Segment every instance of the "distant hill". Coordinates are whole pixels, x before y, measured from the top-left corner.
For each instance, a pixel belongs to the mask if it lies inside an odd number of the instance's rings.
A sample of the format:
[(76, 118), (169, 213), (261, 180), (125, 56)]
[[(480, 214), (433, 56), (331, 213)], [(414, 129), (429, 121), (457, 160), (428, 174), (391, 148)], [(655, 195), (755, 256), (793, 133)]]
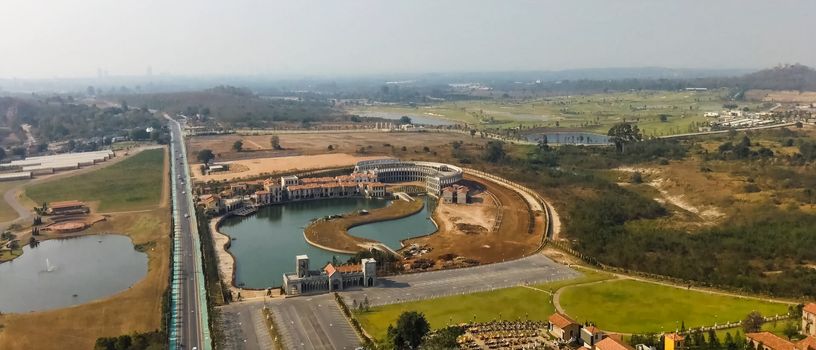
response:
[(782, 65), (772, 68), (763, 70), (745, 75), (737, 79), (738, 86), (746, 89), (785, 90), (810, 91), (816, 91), (816, 70), (801, 64), (794, 64), (792, 65)]
[(228, 86), (220, 86), (202, 91), (196, 91), (150, 94), (138, 94), (117, 96), (116, 98), (125, 101), (131, 106), (147, 107), (175, 114), (179, 113), (191, 116), (199, 114), (204, 117), (232, 127), (267, 127), (276, 122), (299, 122), (344, 120), (349, 117), (326, 101), (315, 99), (270, 99), (257, 96), (247, 89)]

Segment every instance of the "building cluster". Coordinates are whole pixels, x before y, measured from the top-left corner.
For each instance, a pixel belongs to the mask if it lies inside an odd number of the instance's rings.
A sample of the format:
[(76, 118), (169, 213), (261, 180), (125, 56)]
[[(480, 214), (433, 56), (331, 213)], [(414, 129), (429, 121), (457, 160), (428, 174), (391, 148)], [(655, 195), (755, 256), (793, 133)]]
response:
[[(635, 350), (630, 345), (615, 337), (606, 335), (603, 331), (593, 325), (583, 325), (578, 323), (562, 313), (556, 313), (548, 317), (547, 329), (551, 336), (555, 338), (560, 343), (577, 345), (586, 350)], [(685, 341), (685, 336), (675, 333), (668, 333), (664, 335), (664, 350), (683, 350)], [(648, 347), (641, 344), (636, 347), (640, 350)]]
[(422, 182), (425, 186), (427, 192), (435, 196), (440, 196), (444, 187), (450, 186), (463, 179), (464, 171), (460, 168), (449, 164), (433, 162), (405, 161), (390, 158), (388, 159), (382, 159), (362, 161), (358, 162), (354, 169), (354, 173), (368, 173), (374, 175), (378, 181), (387, 183), (402, 182)]
[(441, 198), (444, 203), (467, 204), (470, 190), (467, 186), (455, 184), (443, 188)]
[(747, 341), (751, 348), (758, 350), (816, 350), (816, 303), (810, 303), (805, 305), (802, 311), (801, 328), (801, 333), (806, 337), (797, 341), (791, 341), (766, 331), (746, 334)]
[[(206, 194), (199, 197), (199, 205), (209, 212), (230, 212), (249, 205), (260, 206), (295, 201), (329, 198), (357, 197), (384, 198), (388, 195), (385, 183), (412, 182), (422, 182), (427, 192), (435, 196), (443, 196), (443, 200), (453, 203), (467, 203), (469, 192), (467, 187), (455, 184), (463, 178), (463, 169), (448, 164), (431, 162), (409, 162), (396, 159), (381, 159), (358, 162), (352, 174), (330, 177), (309, 177), (285, 176), (278, 178), (270, 178), (257, 183), (236, 183), (218, 194)], [(447, 195), (443, 191), (452, 191)]]
[(50, 215), (62, 215), (85, 214), (90, 211), (88, 207), (82, 202), (73, 200), (69, 201), (53, 202), (47, 205), (46, 213)]
[(66, 153), (53, 155), (29, 157), (24, 159), (12, 160), (11, 162), (0, 164), (0, 181), (11, 181), (23, 179), (28, 179), (35, 175), (41, 175), (50, 174), (61, 171), (72, 170), (106, 161), (114, 156), (113, 151), (107, 150), (102, 151), (73, 153)]
[[(560, 313), (555, 313), (548, 318), (547, 329), (551, 336), (555, 337), (559, 342), (567, 344), (576, 344), (590, 350), (633, 350), (630, 346), (612, 337), (608, 337), (598, 328), (592, 325), (585, 326)], [(803, 306), (800, 330), (803, 338), (797, 341), (788, 340), (770, 332), (765, 331), (746, 334), (746, 340), (750, 348), (757, 350), (816, 350), (816, 303), (811, 303)], [(664, 334), (664, 350), (684, 350), (685, 339), (683, 335), (675, 333)], [(637, 345), (638, 350), (648, 348), (644, 345)]]
[(360, 264), (335, 265), (331, 263), (326, 264), (321, 270), (310, 270), (308, 255), (298, 255), (296, 259), (296, 272), (283, 274), (283, 292), (288, 296), (293, 296), (331, 292), (358, 287), (370, 287), (376, 285), (376, 259), (362, 259)]

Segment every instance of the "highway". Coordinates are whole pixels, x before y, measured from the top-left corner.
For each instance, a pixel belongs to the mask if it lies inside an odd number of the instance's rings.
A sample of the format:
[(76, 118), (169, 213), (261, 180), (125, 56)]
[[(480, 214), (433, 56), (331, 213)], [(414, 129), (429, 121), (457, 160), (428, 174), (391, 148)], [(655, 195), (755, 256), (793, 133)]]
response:
[(171, 182), (174, 188), (173, 204), (177, 245), (173, 268), (174, 284), (173, 306), (174, 310), (171, 326), (171, 348), (186, 349), (211, 349), (211, 344), (208, 335), (206, 316), (201, 314), (206, 312), (206, 296), (199, 253), (199, 247), (195, 217), (195, 212), (190, 195), (189, 177), (183, 143), (183, 137), (180, 123), (168, 118), (172, 137), (172, 156), (171, 165), (173, 169)]

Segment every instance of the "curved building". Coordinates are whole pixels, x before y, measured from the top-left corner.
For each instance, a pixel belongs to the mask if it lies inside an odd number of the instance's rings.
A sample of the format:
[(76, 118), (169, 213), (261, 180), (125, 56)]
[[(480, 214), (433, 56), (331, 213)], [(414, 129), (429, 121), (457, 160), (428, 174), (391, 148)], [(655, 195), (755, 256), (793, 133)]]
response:
[(379, 159), (377, 160), (371, 160), (361, 161), (357, 163), (354, 169), (354, 173), (368, 173), (373, 174), (377, 177), (377, 181), (386, 183), (419, 181), (424, 183), (427, 191), (435, 195), (440, 195), (443, 187), (449, 186), (463, 179), (463, 170), (458, 167), (444, 163), (416, 161), (404, 161), (397, 159)]

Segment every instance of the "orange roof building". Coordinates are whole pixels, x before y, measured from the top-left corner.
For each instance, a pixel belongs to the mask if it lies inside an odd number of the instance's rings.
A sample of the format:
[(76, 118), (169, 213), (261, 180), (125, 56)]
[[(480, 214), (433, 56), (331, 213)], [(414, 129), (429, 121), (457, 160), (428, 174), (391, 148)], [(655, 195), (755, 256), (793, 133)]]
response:
[(625, 343), (612, 337), (606, 337), (595, 344), (595, 350), (634, 350), (632, 347)]
[[(752, 348), (759, 350), (794, 350), (795, 348), (794, 343), (793, 343), (770, 332), (759, 332), (755, 333), (747, 333), (746, 337)], [(763, 349), (758, 349), (759, 344), (763, 344)]]

